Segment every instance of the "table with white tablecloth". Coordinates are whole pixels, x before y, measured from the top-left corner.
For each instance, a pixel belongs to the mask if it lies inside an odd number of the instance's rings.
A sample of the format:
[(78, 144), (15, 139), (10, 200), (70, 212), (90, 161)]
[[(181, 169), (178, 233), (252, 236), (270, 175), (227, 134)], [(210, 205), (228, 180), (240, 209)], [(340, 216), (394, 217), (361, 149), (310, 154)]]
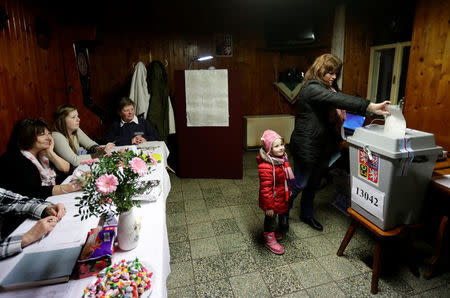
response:
[[(166, 222), (166, 199), (171, 188), (170, 179), (166, 169), (169, 152), (164, 142), (147, 142), (139, 146), (144, 149), (161, 156), (161, 162), (152, 168), (149, 178), (153, 180), (161, 180), (153, 202), (141, 201), (141, 208), (136, 208), (136, 214), (141, 217), (141, 227), (139, 243), (135, 249), (128, 251), (121, 251), (118, 247), (113, 256), (113, 263), (118, 262), (122, 259), (131, 260), (137, 257), (144, 264), (149, 266), (154, 271), (154, 276), (151, 293), (151, 297), (167, 297), (166, 280), (170, 272), (170, 256)], [(80, 217), (73, 216), (78, 210), (75, 205), (77, 201), (74, 197), (81, 196), (81, 191), (67, 194), (49, 197), (47, 201), (66, 204), (67, 213), (54, 229), (46, 238), (23, 249), (22, 253), (0, 261), (0, 281), (4, 279), (12, 269), (26, 253), (58, 249), (83, 245), (89, 230), (97, 226), (100, 219), (92, 217), (81, 222)], [(95, 276), (76, 280), (72, 279), (66, 283), (16, 290), (4, 292), (0, 292), (0, 297), (81, 297), (86, 286), (95, 280)], [(35, 224), (35, 220), (26, 220), (12, 234), (16, 234), (26, 232)]]

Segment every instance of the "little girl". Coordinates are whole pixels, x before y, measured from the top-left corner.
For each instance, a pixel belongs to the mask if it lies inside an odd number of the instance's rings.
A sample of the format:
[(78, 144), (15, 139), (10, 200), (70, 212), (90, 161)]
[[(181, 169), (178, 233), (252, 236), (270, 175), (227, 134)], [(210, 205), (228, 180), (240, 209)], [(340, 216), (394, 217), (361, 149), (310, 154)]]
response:
[(279, 217), (279, 223), (281, 230), (283, 227), (283, 222), (286, 227), (289, 207), (289, 199), (292, 185), (296, 182), (289, 164), (285, 149), (283, 138), (273, 130), (266, 130), (261, 138), (263, 145), (257, 157), (260, 184), (259, 197), (259, 207), (265, 211), (264, 230), (265, 245), (272, 253), (280, 255), (284, 253), (284, 249), (278, 242), (282, 237), (281, 233), (275, 230), (277, 214)]

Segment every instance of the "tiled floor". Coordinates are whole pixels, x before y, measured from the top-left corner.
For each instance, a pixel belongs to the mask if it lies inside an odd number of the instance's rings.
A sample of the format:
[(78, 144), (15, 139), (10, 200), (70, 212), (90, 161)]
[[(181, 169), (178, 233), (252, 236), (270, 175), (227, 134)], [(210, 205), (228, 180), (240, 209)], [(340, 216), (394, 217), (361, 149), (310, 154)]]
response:
[[(299, 199), (295, 202), (290, 218), (290, 229), (281, 243), (285, 249), (285, 254), (281, 256), (274, 255), (264, 248), (262, 237), (264, 216), (258, 205), (258, 175), (255, 156), (257, 151), (244, 152), (244, 176), (242, 180), (215, 179), (181, 179), (171, 173), (172, 189), (167, 200), (167, 226), (170, 245), (171, 265), (171, 273), (167, 281), (169, 297), (359, 297), (370, 296), (371, 268), (373, 241), (370, 235), (362, 229), (357, 230), (342, 258), (335, 255), (351, 219), (332, 206), (334, 186), (329, 185), (318, 193), (315, 204), (315, 213), (317, 218), (324, 226), (324, 232), (317, 232), (298, 220)], [(379, 285), (378, 297), (450, 297), (450, 272), (444, 273), (430, 280), (415, 277), (408, 269), (394, 245), (391, 250), (395, 253), (386, 253), (382, 266), (382, 273)], [(422, 251), (429, 252), (430, 246), (423, 245)], [(420, 270), (423, 274), (423, 265)]]

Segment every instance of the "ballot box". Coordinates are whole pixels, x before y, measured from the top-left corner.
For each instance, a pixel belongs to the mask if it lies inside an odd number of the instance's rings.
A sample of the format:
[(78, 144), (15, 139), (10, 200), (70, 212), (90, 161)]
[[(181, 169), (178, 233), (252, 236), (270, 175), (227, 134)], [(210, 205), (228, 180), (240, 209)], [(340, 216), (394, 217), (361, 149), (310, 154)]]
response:
[(394, 137), (384, 133), (384, 125), (372, 124), (364, 127), (358, 127), (352, 136), (347, 139), (350, 145), (351, 201), (351, 207), (382, 230), (387, 230), (402, 224), (412, 224), (420, 222), (424, 202), (425, 194), (438, 154), (442, 151), (442, 147), (436, 146), (433, 134), (407, 128), (403, 137)]

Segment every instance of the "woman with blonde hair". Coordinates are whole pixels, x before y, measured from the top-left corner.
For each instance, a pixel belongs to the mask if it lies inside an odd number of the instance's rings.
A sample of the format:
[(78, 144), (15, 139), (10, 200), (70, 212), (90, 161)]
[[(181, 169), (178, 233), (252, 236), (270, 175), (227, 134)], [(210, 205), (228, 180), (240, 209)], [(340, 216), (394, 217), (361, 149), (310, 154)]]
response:
[(324, 227), (314, 218), (313, 209), (313, 203), (316, 191), (320, 185), (321, 179), (327, 168), (331, 156), (336, 149), (336, 124), (331, 116), (339, 109), (347, 110), (355, 114), (363, 115), (368, 112), (378, 115), (388, 115), (387, 105), (391, 103), (387, 101), (376, 104), (365, 99), (340, 93), (336, 82), (340, 75), (342, 67), (342, 61), (337, 57), (331, 54), (323, 54), (316, 59), (305, 75), (304, 83), (300, 92), (298, 103), (298, 113), (296, 118), (295, 127), (290, 139), (290, 149), (293, 159), (296, 184), (290, 199), (291, 205), (294, 198), (302, 191), (302, 196), (300, 208), (300, 219), (316, 230), (322, 231)]
[(100, 146), (86, 135), (80, 128), (80, 118), (76, 107), (68, 104), (62, 105), (57, 108), (54, 114), (54, 131), (52, 132), (52, 136), (55, 142), (55, 150), (57, 154), (74, 166), (78, 166), (82, 161), (94, 158), (105, 152), (110, 152), (114, 147), (114, 143), (109, 143), (104, 146)]

